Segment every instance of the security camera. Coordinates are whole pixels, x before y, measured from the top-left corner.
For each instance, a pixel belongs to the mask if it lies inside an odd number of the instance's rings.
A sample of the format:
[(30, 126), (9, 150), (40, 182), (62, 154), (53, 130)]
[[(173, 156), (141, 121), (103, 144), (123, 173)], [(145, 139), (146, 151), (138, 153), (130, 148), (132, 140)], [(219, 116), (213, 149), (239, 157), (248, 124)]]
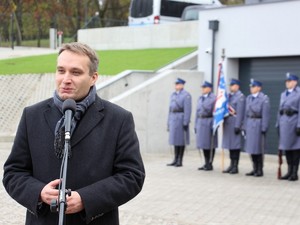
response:
[(205, 53), (210, 54), (211, 52), (211, 48), (207, 48), (205, 51)]

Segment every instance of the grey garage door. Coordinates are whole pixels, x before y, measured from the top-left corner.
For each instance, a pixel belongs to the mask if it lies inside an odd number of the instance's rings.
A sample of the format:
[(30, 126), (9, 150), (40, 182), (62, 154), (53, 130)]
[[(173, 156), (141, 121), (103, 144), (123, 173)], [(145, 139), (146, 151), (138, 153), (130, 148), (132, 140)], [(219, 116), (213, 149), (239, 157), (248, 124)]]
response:
[(245, 95), (249, 95), (249, 83), (251, 78), (256, 79), (263, 82), (263, 92), (270, 97), (271, 109), (271, 116), (270, 127), (267, 136), (267, 142), (266, 153), (277, 154), (278, 139), (277, 132), (275, 128), (276, 118), (278, 109), (280, 93), (285, 89), (284, 81), (286, 72), (296, 73), (300, 78), (300, 57), (298, 56), (296, 57), (285, 57), (263, 58), (247, 58), (239, 60), (240, 64), (239, 71), (239, 78), (241, 81), (241, 88)]

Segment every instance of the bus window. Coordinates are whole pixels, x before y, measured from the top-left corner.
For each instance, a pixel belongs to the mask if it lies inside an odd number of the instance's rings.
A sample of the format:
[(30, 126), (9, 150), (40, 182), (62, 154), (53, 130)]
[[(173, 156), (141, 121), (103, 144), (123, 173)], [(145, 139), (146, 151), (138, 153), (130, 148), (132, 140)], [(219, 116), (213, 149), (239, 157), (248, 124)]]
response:
[(179, 2), (170, 0), (162, 0), (161, 3), (161, 10), (160, 12), (161, 16), (173, 17), (180, 18), (185, 7), (192, 5), (196, 5), (192, 3)]
[(152, 15), (153, 13), (153, 0), (133, 0), (131, 3), (130, 9), (131, 17), (138, 18), (146, 17)]

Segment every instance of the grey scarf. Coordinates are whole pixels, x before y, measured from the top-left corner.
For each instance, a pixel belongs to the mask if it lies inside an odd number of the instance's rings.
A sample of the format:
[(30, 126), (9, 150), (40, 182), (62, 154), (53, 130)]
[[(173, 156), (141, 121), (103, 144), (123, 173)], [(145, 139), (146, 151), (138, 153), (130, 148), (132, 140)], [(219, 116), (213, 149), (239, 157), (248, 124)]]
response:
[[(71, 129), (71, 135), (72, 135), (78, 123), (90, 105), (94, 103), (96, 98), (96, 87), (92, 86), (88, 94), (82, 101), (78, 102), (76, 102), (76, 111), (74, 116), (72, 120)], [(63, 157), (64, 147), (65, 142), (64, 137), (65, 132), (64, 131), (65, 126), (64, 121), (64, 114), (61, 119), (57, 122), (55, 129), (55, 134), (54, 147), (55, 153), (58, 158), (62, 158)], [(59, 110), (63, 113), (62, 109), (63, 101), (58, 95), (56, 90), (53, 97), (54, 103)], [(69, 157), (71, 157), (71, 151), (69, 151)]]

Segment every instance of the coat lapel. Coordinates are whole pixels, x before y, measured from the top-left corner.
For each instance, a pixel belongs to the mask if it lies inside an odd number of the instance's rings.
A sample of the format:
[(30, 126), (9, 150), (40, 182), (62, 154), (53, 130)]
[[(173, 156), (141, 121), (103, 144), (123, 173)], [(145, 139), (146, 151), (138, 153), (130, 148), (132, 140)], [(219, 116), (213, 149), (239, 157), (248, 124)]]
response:
[(104, 108), (102, 100), (98, 97), (97, 96), (95, 103), (90, 106), (79, 123), (77, 128), (75, 130), (71, 140), (72, 146), (74, 146), (87, 135), (89, 134), (92, 129), (98, 125), (103, 118), (104, 116), (103, 112), (102, 112)]
[(54, 135), (55, 130), (55, 126), (62, 116), (62, 114), (54, 104), (54, 102), (49, 100), (48, 107), (44, 112), (44, 116), (47, 122), (49, 128)]

